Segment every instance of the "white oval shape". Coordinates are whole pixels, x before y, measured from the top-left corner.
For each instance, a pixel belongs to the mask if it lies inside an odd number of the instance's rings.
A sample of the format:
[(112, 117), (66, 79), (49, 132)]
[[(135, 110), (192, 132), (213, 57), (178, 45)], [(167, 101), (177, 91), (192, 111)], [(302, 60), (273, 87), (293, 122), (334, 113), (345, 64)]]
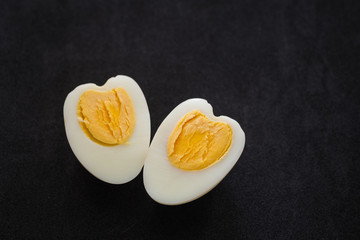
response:
[[(214, 188), (229, 172), (238, 160), (244, 148), (245, 142), (245, 134), (237, 121), (225, 116), (216, 117), (213, 113), (212, 107), (205, 99), (190, 99), (178, 105), (163, 121), (156, 132), (149, 149), (145, 162), (143, 173), (143, 177), (145, 188), (150, 197), (159, 203), (167, 205), (177, 205), (186, 203), (194, 200), (204, 195)], [(167, 144), (170, 135), (180, 119), (186, 114), (193, 110), (198, 110), (211, 120), (224, 122), (229, 124), (233, 132), (233, 136), (232, 143), (227, 153), (223, 156), (221, 160), (213, 165), (201, 170), (187, 171), (177, 168), (170, 163), (167, 153)]]
[[(120, 75), (109, 79), (103, 86), (98, 86), (92, 83), (80, 85), (67, 95), (64, 105), (64, 118), (66, 134), (71, 148), (77, 158), (84, 167), (92, 174), (99, 179), (105, 182), (115, 184), (120, 184), (128, 182), (135, 178), (140, 172), (144, 164), (145, 157), (150, 143), (150, 116), (146, 100), (142, 91), (136, 82), (129, 77)], [(80, 125), (78, 120), (77, 109), (80, 97), (83, 93), (89, 90), (95, 90), (105, 92), (120, 87), (125, 89), (132, 101), (134, 108), (136, 121), (134, 129), (130, 137), (126, 143), (113, 146), (106, 146), (100, 145), (92, 140), (85, 134)]]

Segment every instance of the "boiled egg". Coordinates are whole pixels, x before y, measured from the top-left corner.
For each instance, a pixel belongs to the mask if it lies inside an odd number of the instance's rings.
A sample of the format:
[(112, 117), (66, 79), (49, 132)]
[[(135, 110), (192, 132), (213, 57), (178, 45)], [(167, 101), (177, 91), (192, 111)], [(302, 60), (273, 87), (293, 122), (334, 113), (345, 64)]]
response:
[(186, 203), (201, 197), (215, 187), (229, 172), (238, 160), (243, 150), (245, 143), (245, 134), (237, 121), (225, 116), (214, 116), (212, 107), (205, 99), (189, 99), (176, 107), (163, 121), (156, 132), (149, 149), (145, 162), (143, 173), (143, 179), (145, 188), (150, 197), (161, 204), (170, 205), (176, 205)]
[(103, 86), (98, 86), (90, 83), (81, 85), (77, 87), (69, 93), (65, 101), (63, 108), (65, 128), (68, 141), (73, 152), (82, 165), (92, 174), (102, 181), (114, 184), (120, 184), (128, 182), (137, 176), (143, 167), (145, 158), (150, 142), (150, 116), (146, 100), (142, 91), (137, 83), (129, 77), (125, 76), (116, 76), (108, 80)]

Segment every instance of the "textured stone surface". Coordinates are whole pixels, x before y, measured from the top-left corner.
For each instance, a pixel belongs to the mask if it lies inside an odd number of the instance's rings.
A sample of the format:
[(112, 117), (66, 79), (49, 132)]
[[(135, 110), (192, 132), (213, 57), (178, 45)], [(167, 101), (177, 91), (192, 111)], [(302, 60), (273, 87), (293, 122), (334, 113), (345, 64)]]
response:
[[(0, 1), (0, 127), (2, 135), (0, 141), (0, 239), (355, 239), (359, 238), (360, 167), (359, 160), (360, 52), (359, 1), (333, 3), (329, 1), (142, 1)], [(227, 115), (239, 121), (246, 134), (246, 145), (241, 159), (225, 179), (209, 194), (189, 204), (173, 207), (159, 205), (149, 198), (144, 190), (141, 173), (134, 181), (124, 185), (110, 185), (97, 180), (83, 168), (75, 158), (66, 139), (63, 121), (62, 108), (66, 95), (78, 85), (89, 82), (102, 85), (108, 78), (120, 74), (128, 75), (137, 81), (147, 98), (152, 122), (152, 136), (163, 119), (177, 104), (191, 97), (205, 98), (213, 105), (216, 115)]]

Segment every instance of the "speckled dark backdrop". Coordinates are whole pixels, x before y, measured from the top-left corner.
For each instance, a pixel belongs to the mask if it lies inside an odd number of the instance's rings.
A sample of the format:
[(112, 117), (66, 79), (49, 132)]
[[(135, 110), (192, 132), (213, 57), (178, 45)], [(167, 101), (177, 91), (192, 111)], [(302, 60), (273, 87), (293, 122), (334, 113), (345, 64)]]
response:
[[(359, 130), (360, 112), (360, 9), (357, 1), (234, 1), (62, 1), (0, 1), (0, 125), (0, 239), (355, 239), (359, 239), (360, 171)], [(147, 99), (151, 115), (152, 136), (163, 119), (181, 101), (194, 97), (203, 97), (212, 104), (217, 115), (227, 115), (239, 121), (246, 133), (247, 141), (243, 155), (228, 176), (211, 192), (200, 199), (185, 205), (172, 207), (159, 205), (150, 199), (144, 189), (141, 173), (134, 181), (124, 185), (109, 185), (98, 180), (88, 173), (75, 158), (66, 139), (63, 122), (62, 108), (66, 95), (78, 85), (90, 82), (102, 85), (108, 78), (118, 74), (129, 75), (139, 83)]]

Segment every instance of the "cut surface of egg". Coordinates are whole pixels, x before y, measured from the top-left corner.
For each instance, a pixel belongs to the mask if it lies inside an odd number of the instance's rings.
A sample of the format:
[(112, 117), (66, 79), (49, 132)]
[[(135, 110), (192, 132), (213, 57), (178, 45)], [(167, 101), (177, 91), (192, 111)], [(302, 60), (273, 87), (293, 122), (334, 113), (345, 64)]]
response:
[(212, 107), (205, 99), (189, 99), (176, 107), (165, 119), (159, 127), (151, 143), (145, 162), (143, 173), (143, 177), (145, 189), (152, 199), (162, 204), (169, 205), (176, 205), (186, 203), (201, 197), (215, 187), (229, 172), (238, 160), (243, 150), (245, 143), (245, 135), (237, 121), (225, 116), (216, 117), (213, 113)]
[(66, 134), (70, 145), (76, 157), (85, 168), (96, 177), (103, 181), (114, 184), (119, 184), (128, 182), (137, 176), (143, 167), (150, 140), (150, 116), (146, 100), (143, 93), (137, 83), (129, 77), (125, 76), (116, 76), (108, 80), (103, 86), (98, 86), (92, 83), (80, 85), (67, 95), (64, 105), (64, 119)]

